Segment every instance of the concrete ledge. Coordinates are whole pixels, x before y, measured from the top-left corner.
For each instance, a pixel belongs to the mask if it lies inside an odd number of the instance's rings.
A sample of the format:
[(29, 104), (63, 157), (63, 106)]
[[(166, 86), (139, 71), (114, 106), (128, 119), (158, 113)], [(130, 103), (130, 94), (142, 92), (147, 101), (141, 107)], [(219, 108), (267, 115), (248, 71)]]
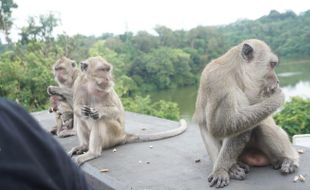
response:
[(306, 147), (310, 147), (310, 134), (303, 134), (299, 135), (294, 135), (292, 141), (293, 139), (293, 144), (296, 145), (304, 146)]
[[(113, 153), (112, 149), (105, 150), (100, 158), (91, 161), (83, 165), (82, 168), (86, 173), (86, 177), (90, 184), (96, 189), (109, 189), (156, 190), (198, 190), (215, 189), (208, 186), (207, 178), (212, 169), (212, 165), (208, 158), (200, 136), (199, 130), (196, 125), (190, 124), (188, 130), (182, 135), (172, 138), (159, 141), (124, 145), (116, 147), (117, 151)], [(304, 154), (301, 154), (300, 167), (296, 174), (284, 176), (279, 173), (279, 171), (271, 169), (271, 167), (251, 168), (250, 172), (244, 181), (231, 180), (230, 185), (224, 189), (230, 190), (243, 189), (272, 190), (282, 190), (291, 189), (310, 190), (310, 148), (304, 148)], [(178, 122), (171, 121), (150, 116), (132, 113), (126, 113), (126, 131), (133, 133), (148, 133), (161, 131), (178, 126)], [(45, 129), (52, 127), (55, 123), (53, 115), (43, 110), (43, 112), (32, 113)], [(72, 137), (62, 139), (55, 137), (66, 150), (78, 144), (77, 137)], [(306, 177), (306, 182), (293, 182), (294, 176), (301, 174)], [(101, 173), (100, 169), (109, 169), (109, 172)]]
[(106, 190), (125, 189), (125, 186), (123, 185), (115, 179), (105, 174), (103, 174), (96, 168), (92, 166), (88, 163), (86, 163), (82, 165), (82, 169), (85, 173), (85, 177), (89, 184), (92, 186), (94, 190), (98, 190), (102, 189)]

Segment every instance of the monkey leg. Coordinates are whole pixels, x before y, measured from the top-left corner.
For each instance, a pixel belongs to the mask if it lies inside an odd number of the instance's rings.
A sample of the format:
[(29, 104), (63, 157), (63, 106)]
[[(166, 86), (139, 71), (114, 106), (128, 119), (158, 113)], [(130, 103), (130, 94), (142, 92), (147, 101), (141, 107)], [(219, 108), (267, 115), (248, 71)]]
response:
[[(100, 156), (102, 151), (103, 145), (102, 137), (101, 137), (99, 129), (98, 123), (96, 123), (97, 125), (92, 126), (91, 132), (90, 133), (89, 144), (89, 148), (87, 152), (77, 157), (75, 161), (76, 161), (77, 165), (81, 165), (85, 162), (96, 158)], [(100, 127), (103, 128), (105, 127), (103, 123), (100, 123)]]
[(75, 136), (77, 132), (75, 131), (77, 130), (73, 129), (73, 120), (72, 115), (70, 119), (64, 120), (66, 118), (62, 117), (65, 115), (63, 113), (60, 118), (61, 122), (61, 124), (57, 131), (57, 136), (61, 138), (63, 138), (71, 136)]
[(203, 141), (206, 148), (209, 156), (213, 164), (215, 163), (216, 159), (218, 156), (220, 149), (221, 145), (219, 140), (211, 135), (208, 131), (206, 126), (201, 126), (199, 125), (200, 130)]
[(72, 148), (68, 153), (68, 155), (72, 157), (74, 155), (78, 155), (82, 154), (87, 151), (88, 151), (89, 139), (89, 132), (88, 130), (85, 122), (80, 120), (81, 119), (76, 119), (75, 122), (76, 126), (76, 130), (78, 138), (80, 142), (80, 145)]
[(73, 129), (74, 125), (73, 126), (74, 122), (72, 117), (71, 119), (70, 119), (66, 121), (65, 120), (65, 125), (67, 129)]
[(269, 117), (256, 128), (253, 130), (254, 135), (257, 140), (257, 144), (261, 151), (262, 151), (266, 154), (274, 168), (280, 170), (282, 174), (287, 174), (292, 173), (298, 168), (299, 164), (299, 155), (290, 142), (288, 136), (284, 130), (276, 125), (272, 117)]
[(71, 111), (66, 111), (68, 112), (63, 112), (61, 116), (61, 117), (63, 124), (64, 126), (65, 124), (68, 128), (72, 128), (73, 124), (73, 112)]
[(56, 112), (55, 111), (55, 115), (56, 125), (49, 130), (49, 132), (53, 135), (57, 135), (60, 128), (61, 128), (62, 122), (60, 116), (60, 114)]
[(251, 131), (248, 131), (233, 137), (228, 137), (224, 139), (219, 155), (214, 165), (214, 167), (212, 173), (209, 177), (208, 180), (210, 183), (210, 187), (215, 186), (218, 188), (220, 188), (228, 185), (230, 177), (231, 174), (232, 178), (239, 179), (244, 179), (246, 175), (246, 171), (237, 163), (237, 160), (239, 156), (242, 152), (246, 145), (249, 141), (251, 137)]

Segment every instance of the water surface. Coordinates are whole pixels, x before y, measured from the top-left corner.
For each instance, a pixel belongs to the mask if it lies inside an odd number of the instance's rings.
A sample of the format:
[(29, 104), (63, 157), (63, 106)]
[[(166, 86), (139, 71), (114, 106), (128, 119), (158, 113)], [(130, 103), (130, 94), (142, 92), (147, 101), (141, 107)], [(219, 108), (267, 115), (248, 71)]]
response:
[[(277, 68), (276, 71), (278, 75), (280, 81), (280, 85), (281, 85), (286, 96), (286, 100), (293, 96), (299, 96), (307, 98), (310, 98), (310, 59), (305, 61), (293, 61), (281, 63)], [(194, 110), (197, 93), (198, 86), (192, 86), (188, 87), (180, 88), (176, 89), (172, 89), (156, 92), (149, 93), (153, 101), (161, 100), (172, 101), (178, 103), (181, 113), (181, 118), (191, 119)]]

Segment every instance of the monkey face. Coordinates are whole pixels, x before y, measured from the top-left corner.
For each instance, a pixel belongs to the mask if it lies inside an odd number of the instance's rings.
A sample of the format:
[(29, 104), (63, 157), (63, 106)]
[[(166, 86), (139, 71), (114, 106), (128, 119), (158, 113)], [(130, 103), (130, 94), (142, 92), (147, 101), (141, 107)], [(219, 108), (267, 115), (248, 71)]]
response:
[(112, 65), (106, 61), (106, 60), (101, 57), (92, 57), (81, 63), (81, 69), (88, 77), (93, 79), (93, 81), (95, 81), (97, 88), (100, 87), (98, 88), (104, 89), (113, 86), (112, 67)]
[(273, 90), (279, 87), (279, 81), (274, 69), (278, 64), (279, 61), (277, 56), (273, 53), (268, 45), (262, 41), (258, 40), (247, 40), (240, 45), (242, 45), (241, 50), (241, 56), (244, 61), (243, 66), (247, 69), (247, 73), (251, 73), (251, 79), (253, 79), (256, 84), (258, 84), (260, 89), (268, 91)]
[(59, 84), (60, 85), (68, 85), (72, 84), (73, 80), (73, 73), (76, 65), (74, 61), (69, 59), (65, 57), (63, 57), (56, 61), (56, 62), (53, 66), (53, 72), (55, 79)]

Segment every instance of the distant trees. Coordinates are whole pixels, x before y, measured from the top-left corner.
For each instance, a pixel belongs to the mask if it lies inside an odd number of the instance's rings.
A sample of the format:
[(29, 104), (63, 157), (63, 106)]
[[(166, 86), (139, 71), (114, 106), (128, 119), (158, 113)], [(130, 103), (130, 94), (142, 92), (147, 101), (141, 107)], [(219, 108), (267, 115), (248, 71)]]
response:
[(310, 32), (310, 25), (305, 23), (310, 23), (310, 11), (307, 11), (297, 16), (293, 11), (289, 11), (282, 13), (277, 12), (279, 11), (272, 10), (269, 14), (260, 18), (256, 20), (244, 20), (228, 25), (224, 27), (220, 27), (220, 32), (225, 35), (227, 45), (231, 45), (241, 41), (248, 38), (258, 38), (264, 40), (271, 45), (272, 49), (282, 57), (287, 58), (309, 58), (310, 54), (310, 38), (309, 40)]
[(11, 28), (13, 23), (12, 18), (12, 11), (18, 7), (16, 3), (15, 4), (13, 0), (0, 0), (0, 30), (4, 33), (6, 41), (9, 42), (11, 41), (9, 36), (10, 32), (9, 32)]
[(22, 27), (20, 35), (21, 37), (21, 41), (19, 41), (23, 44), (27, 44), (31, 41), (43, 41), (48, 42), (52, 40), (53, 38), (52, 34), (55, 27), (57, 27), (59, 22), (59, 19), (55, 17), (56, 16), (50, 13), (51, 14), (45, 15), (41, 15), (38, 17), (29, 17), (27, 26)]
[[(20, 40), (15, 44), (8, 46), (0, 43), (0, 95), (18, 101), (31, 111), (38, 110), (46, 108), (48, 101), (45, 88), (52, 83), (51, 65), (61, 56), (65, 55), (79, 62), (90, 56), (103, 56), (114, 65), (114, 73), (117, 91), (124, 101), (126, 108), (130, 110), (159, 115), (168, 112), (175, 114), (164, 117), (176, 118), (179, 114), (174, 104), (165, 102), (151, 102), (150, 98), (141, 96), (141, 94), (149, 91), (180, 87), (197, 84), (201, 72), (205, 65), (213, 59), (219, 56), (233, 46), (248, 38), (258, 38), (264, 40), (283, 58), (310, 58), (310, 24), (310, 10), (299, 15), (290, 11), (283, 13), (271, 11), (269, 15), (264, 16), (256, 20), (243, 20), (224, 26), (198, 26), (188, 31), (182, 30), (173, 30), (164, 26), (157, 26), (153, 29), (157, 34), (151, 34), (145, 31), (141, 31), (135, 34), (130, 31), (120, 35), (104, 33), (100, 37), (79, 35), (70, 36), (64, 33), (57, 36), (53, 33), (60, 21), (55, 15), (49, 14), (36, 17), (30, 17), (26, 26), (21, 27)], [(11, 11), (18, 6), (11, 0), (1, 0), (0, 25), (0, 30), (7, 34), (12, 24)], [(152, 110), (147, 109), (142, 106), (150, 106)]]
[(148, 53), (136, 58), (134, 61), (129, 73), (135, 79), (139, 86), (147, 86), (146, 90), (163, 89), (180, 86), (184, 86), (189, 85), (195, 83), (194, 77), (191, 72), (190, 63), (190, 55), (182, 50), (180, 49), (174, 49), (166, 47), (155, 49)]

